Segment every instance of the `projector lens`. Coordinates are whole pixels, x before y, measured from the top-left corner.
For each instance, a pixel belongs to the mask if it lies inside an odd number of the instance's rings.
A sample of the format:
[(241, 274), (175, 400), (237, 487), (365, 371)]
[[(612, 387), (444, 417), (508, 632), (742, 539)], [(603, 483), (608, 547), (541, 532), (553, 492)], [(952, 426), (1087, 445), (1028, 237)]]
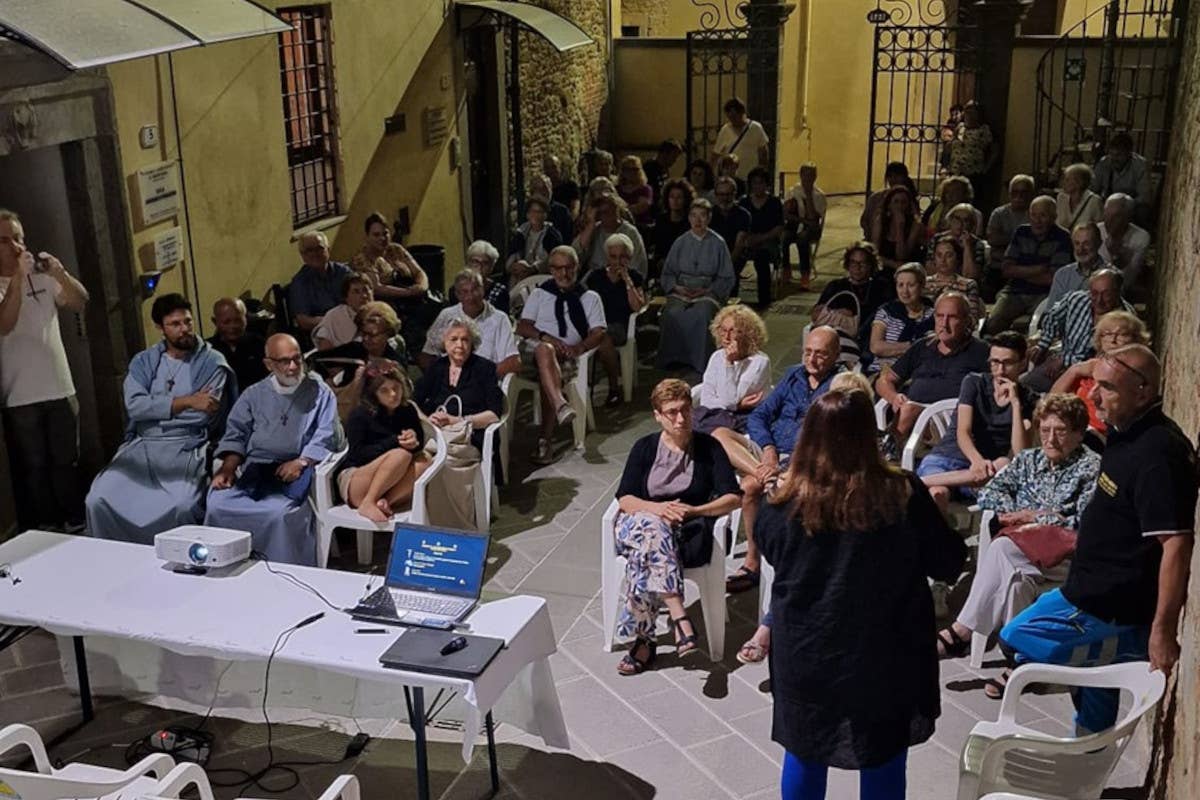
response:
[(208, 548), (203, 544), (199, 543), (195, 543), (190, 546), (188, 553), (189, 559), (196, 564), (203, 564), (207, 562), (209, 555)]

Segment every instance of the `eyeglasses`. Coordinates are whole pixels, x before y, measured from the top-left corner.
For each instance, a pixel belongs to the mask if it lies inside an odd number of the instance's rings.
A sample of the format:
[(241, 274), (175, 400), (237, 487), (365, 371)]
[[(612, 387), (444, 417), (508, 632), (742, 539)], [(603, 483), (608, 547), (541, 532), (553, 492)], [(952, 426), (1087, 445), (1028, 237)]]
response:
[(1105, 354), (1102, 358), (1111, 365), (1116, 364), (1135, 374), (1139, 378), (1141, 382), (1140, 386), (1149, 386), (1151, 382), (1147, 375), (1134, 367), (1124, 360), (1114, 355), (1109, 354)]
[(989, 359), (987, 364), (991, 367), (1008, 367), (1019, 363), (1019, 359)]
[(297, 354), (297, 356), (277, 358), (268, 357), (268, 360), (276, 364), (283, 366), (295, 365), (298, 366), (303, 364), (303, 356)]
[(1117, 341), (1123, 338), (1129, 337), (1132, 338), (1129, 332), (1121, 330), (1114, 330), (1112, 331), (1103, 331), (1098, 333), (1097, 336), (1098, 340)]
[(326, 250), (326, 247), (323, 245), (311, 245), (303, 248), (301, 250), (302, 253), (317, 253)]

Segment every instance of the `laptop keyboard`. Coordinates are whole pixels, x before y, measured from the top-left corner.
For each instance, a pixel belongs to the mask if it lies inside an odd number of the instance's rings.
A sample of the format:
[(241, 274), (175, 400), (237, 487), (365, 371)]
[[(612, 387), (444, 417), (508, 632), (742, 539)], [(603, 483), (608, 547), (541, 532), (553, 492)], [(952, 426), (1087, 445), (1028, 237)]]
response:
[(392, 592), (397, 609), (413, 611), (442, 616), (455, 617), (470, 605), (470, 601), (459, 598), (453, 598), (431, 594), (414, 594), (399, 592)]

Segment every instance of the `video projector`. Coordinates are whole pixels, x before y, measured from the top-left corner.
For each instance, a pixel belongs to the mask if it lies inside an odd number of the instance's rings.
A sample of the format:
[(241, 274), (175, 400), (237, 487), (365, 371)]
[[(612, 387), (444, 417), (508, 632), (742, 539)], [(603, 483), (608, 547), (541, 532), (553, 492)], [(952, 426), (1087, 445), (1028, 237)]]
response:
[(158, 558), (175, 566), (175, 571), (202, 574), (211, 569), (222, 569), (234, 566), (249, 558), (251, 551), (251, 536), (250, 532), (196, 525), (184, 525), (155, 535), (155, 553)]

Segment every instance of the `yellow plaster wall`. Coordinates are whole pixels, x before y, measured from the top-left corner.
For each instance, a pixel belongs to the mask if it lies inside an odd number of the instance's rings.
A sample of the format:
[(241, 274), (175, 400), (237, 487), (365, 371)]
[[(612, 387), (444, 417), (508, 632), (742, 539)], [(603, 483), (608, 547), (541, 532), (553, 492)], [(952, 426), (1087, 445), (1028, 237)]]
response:
[[(436, 242), (446, 246), (449, 266), (462, 260), (463, 242), (457, 172), (450, 169), (450, 140), (426, 150), (421, 135), (421, 110), (433, 106), (445, 106), (451, 137), (455, 136), (460, 94), (455, 55), (455, 22), (443, 0), (405, 0), (403, 25), (392, 0), (332, 0), (334, 70), (340, 147), (341, 212), (349, 215), (346, 224), (327, 228), (337, 258), (350, 255), (361, 243), (361, 217), (376, 207), (391, 217), (401, 206), (409, 206), (413, 230), (410, 242)], [(178, 53), (173, 56), (199, 293), (191, 288), (190, 263), (164, 276), (158, 292), (181, 291), (190, 297), (206, 321), (212, 301), (225, 294), (263, 295), (273, 282), (286, 282), (300, 265), (294, 244), (283, 128), (277, 38), (264, 37)], [(172, 105), (165, 57), (141, 59), (109, 67), (136, 265), (144, 269), (152, 260), (152, 238), (176, 222), (167, 222), (143, 230), (132, 193), (137, 168), (176, 157)], [(147, 123), (160, 126), (161, 144), (147, 151), (138, 146), (138, 130)], [(384, 137), (384, 119), (400, 110), (407, 115), (407, 132)], [(155, 340), (147, 303), (143, 313), (148, 340)]]

